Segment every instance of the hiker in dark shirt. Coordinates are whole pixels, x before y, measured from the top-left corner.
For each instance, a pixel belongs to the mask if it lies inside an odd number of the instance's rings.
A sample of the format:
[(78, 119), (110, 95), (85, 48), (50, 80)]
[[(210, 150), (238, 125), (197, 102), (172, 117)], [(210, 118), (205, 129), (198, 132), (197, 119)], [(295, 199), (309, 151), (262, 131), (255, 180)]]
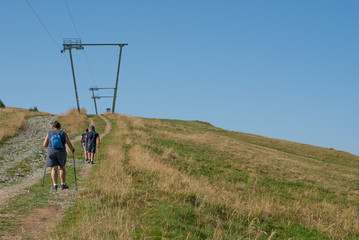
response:
[(86, 141), (86, 137), (88, 133), (88, 128), (86, 128), (85, 133), (84, 132), (81, 136), (81, 142), (84, 149), (85, 160), (88, 161), (89, 159), (87, 148), (85, 141)]
[(61, 124), (56, 120), (53, 125), (53, 130), (48, 132), (43, 143), (43, 146), (48, 148), (47, 150), (46, 167), (51, 167), (51, 175), (53, 183), (53, 190), (57, 190), (58, 186), (57, 182), (58, 174), (58, 169), (60, 169), (61, 189), (70, 189), (66, 184), (66, 177), (65, 166), (67, 158), (66, 143), (71, 150), (73, 154), (75, 150), (72, 144), (68, 137), (68, 136), (65, 132), (61, 130)]
[(97, 147), (100, 147), (100, 138), (99, 134), (95, 131), (95, 127), (93, 126), (90, 127), (91, 131), (87, 134), (85, 142), (86, 144), (88, 153), (90, 158), (89, 163), (94, 164), (94, 156), (96, 152), (96, 144), (97, 142)]

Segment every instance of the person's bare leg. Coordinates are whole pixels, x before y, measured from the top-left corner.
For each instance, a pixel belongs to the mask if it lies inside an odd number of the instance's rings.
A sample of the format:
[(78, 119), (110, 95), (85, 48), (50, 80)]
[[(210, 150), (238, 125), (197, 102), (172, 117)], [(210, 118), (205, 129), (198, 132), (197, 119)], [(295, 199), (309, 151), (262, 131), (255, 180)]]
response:
[(95, 154), (93, 153), (91, 153), (91, 160), (93, 163), (94, 159)]
[(60, 167), (60, 175), (61, 183), (66, 183), (66, 176), (65, 165), (64, 167)]
[(56, 167), (52, 167), (51, 170), (51, 177), (54, 185), (57, 184), (58, 172), (58, 166), (54, 166)]

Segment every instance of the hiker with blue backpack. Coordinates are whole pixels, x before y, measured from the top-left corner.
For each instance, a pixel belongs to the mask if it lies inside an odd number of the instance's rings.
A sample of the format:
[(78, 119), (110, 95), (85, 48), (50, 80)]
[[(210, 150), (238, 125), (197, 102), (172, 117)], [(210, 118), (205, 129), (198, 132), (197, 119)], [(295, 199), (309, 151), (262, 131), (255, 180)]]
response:
[(61, 190), (69, 189), (66, 183), (66, 175), (65, 166), (67, 158), (67, 154), (65, 145), (67, 144), (73, 154), (75, 150), (71, 142), (68, 137), (68, 136), (65, 132), (61, 130), (61, 124), (56, 120), (53, 125), (53, 130), (48, 132), (44, 141), (43, 146), (48, 148), (47, 149), (46, 167), (51, 167), (51, 176), (53, 183), (53, 189), (56, 190), (58, 189), (57, 179), (58, 177), (58, 169), (60, 173), (61, 185)]

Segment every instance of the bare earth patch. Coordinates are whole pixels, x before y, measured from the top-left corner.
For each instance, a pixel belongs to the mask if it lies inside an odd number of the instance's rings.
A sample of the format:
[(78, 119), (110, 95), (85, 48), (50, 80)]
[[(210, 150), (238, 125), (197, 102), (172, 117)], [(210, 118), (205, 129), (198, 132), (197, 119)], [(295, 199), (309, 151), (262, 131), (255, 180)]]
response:
[(82, 178), (87, 178), (89, 175), (91, 169), (91, 165), (84, 165), (84, 166), (79, 173), (79, 177)]
[(22, 226), (20, 230), (20, 236), (25, 236), (31, 239), (48, 239), (45, 233), (56, 226), (60, 221), (62, 217), (64, 210), (59, 206), (48, 206), (50, 207), (35, 209), (32, 214), (27, 216), (26, 218), (22, 220)]

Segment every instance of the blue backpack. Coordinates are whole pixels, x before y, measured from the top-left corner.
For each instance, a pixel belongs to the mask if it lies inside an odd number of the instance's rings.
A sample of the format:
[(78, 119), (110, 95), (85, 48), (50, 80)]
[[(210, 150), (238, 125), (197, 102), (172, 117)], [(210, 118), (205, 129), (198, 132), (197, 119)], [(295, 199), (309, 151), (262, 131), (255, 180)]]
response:
[(51, 142), (52, 148), (59, 149), (59, 148), (63, 148), (62, 140), (60, 134), (63, 131), (61, 131), (57, 134), (53, 134), (53, 132), (50, 132), (51, 136), (50, 140)]

